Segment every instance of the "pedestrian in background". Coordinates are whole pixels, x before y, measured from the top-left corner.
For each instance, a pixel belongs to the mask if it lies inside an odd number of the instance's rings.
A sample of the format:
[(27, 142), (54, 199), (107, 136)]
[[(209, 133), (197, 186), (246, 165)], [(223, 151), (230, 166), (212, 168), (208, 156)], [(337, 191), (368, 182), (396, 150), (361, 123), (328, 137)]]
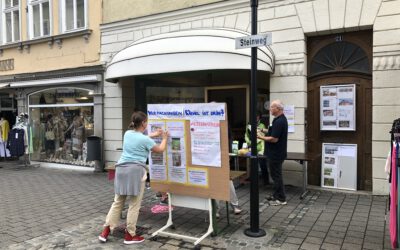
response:
[[(260, 166), (263, 183), (265, 186), (270, 184), (269, 183), (269, 175), (266, 160), (264, 157), (262, 157), (258, 159), (259, 166)], [(265, 126), (261, 121), (261, 111), (257, 111), (256, 117), (257, 127), (257, 134), (261, 134), (262, 135), (267, 132), (267, 130)], [(246, 128), (245, 136), (245, 140), (248, 148), (251, 148), (251, 124), (249, 123)], [(265, 142), (261, 139), (257, 138), (257, 155), (264, 155), (265, 147)], [(250, 168), (248, 165), (247, 173), (249, 177), (250, 175)]]
[(284, 114), (284, 106), (280, 100), (275, 100), (271, 102), (270, 108), (270, 112), (274, 117), (272, 122), (268, 129), (267, 135), (263, 136), (260, 134), (257, 135), (258, 138), (264, 140), (266, 147), (265, 152), (267, 159), (267, 164), (271, 173), (272, 178), (274, 183), (273, 188), (273, 194), (269, 197), (267, 197), (267, 200), (270, 201), (271, 205), (285, 205), (287, 204), (283, 180), (282, 171), (282, 167), (283, 163), (287, 156), (287, 148), (288, 128), (288, 124), (287, 119)]
[(147, 117), (145, 113), (138, 111), (132, 114), (129, 130), (125, 132), (123, 142), (123, 151), (119, 160), (116, 166), (114, 184), (115, 194), (114, 201), (107, 215), (103, 230), (99, 237), (100, 242), (106, 242), (111, 230), (118, 226), (120, 216), (126, 200), (129, 202), (126, 227), (124, 239), (124, 244), (131, 244), (144, 242), (144, 238), (136, 234), (136, 225), (143, 195), (145, 186), (145, 181), (147, 176), (146, 161), (150, 152), (160, 153), (166, 150), (167, 139), (170, 134), (166, 131), (162, 131), (162, 141), (158, 146), (150, 137), (143, 134), (147, 127)]

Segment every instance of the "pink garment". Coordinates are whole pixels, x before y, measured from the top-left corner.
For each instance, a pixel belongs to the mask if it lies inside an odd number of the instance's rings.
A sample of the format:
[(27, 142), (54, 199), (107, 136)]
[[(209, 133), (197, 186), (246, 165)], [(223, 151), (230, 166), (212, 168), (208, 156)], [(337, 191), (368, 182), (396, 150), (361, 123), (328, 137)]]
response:
[(391, 196), (390, 205), (390, 218), (389, 225), (391, 242), (392, 248), (396, 249), (398, 244), (397, 233), (397, 177), (396, 156), (396, 147), (394, 146), (392, 150), (392, 154), (391, 175), (391, 179), (390, 198)]
[[(156, 214), (161, 213), (168, 213), (169, 211), (169, 210), (168, 206), (160, 205), (154, 205), (151, 209), (152, 213)], [(171, 211), (173, 211), (173, 207), (171, 207)]]

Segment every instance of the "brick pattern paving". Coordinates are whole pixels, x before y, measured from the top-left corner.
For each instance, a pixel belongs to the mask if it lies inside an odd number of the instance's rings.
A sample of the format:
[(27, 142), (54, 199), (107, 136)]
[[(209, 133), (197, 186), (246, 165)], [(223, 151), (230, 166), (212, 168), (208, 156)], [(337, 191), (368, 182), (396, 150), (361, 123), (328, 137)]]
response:
[[(105, 173), (96, 174), (89, 172), (47, 169), (43, 168), (24, 168), (0, 162), (0, 200), (0, 249), (53, 249), (57, 248), (80, 249), (122, 249), (122, 232), (117, 230), (107, 244), (100, 244), (96, 239), (113, 198), (113, 183), (107, 180)], [(267, 231), (267, 236), (259, 238), (249, 238), (243, 234), (243, 230), (249, 227), (249, 185), (244, 185), (237, 189), (240, 202), (244, 210), (240, 216), (230, 214), (231, 224), (227, 226), (225, 209), (221, 209), (221, 217), (218, 221), (218, 226), (222, 231), (215, 237), (209, 237), (201, 242), (202, 249), (350, 249), (391, 249), (386, 218), (388, 197), (317, 190), (311, 190), (304, 200), (300, 200), (301, 188), (287, 186), (288, 205), (275, 207), (269, 205), (265, 198), (272, 188), (260, 188), (260, 227)], [(192, 243), (165, 237), (157, 237), (157, 241), (149, 240), (152, 233), (164, 225), (167, 219), (167, 214), (152, 214), (150, 208), (159, 201), (151, 190), (147, 190), (143, 201), (138, 226), (146, 239), (145, 243), (132, 247), (139, 249), (193, 249)], [(174, 211), (174, 223), (177, 233), (199, 236), (208, 228), (207, 213), (203, 211), (176, 207)], [(126, 216), (125, 210), (122, 216)]]

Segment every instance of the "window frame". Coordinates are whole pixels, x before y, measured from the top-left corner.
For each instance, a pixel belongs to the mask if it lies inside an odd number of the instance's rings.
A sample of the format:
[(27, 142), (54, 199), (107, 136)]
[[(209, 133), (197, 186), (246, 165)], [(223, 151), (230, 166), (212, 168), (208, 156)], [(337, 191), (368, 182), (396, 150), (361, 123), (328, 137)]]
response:
[[(29, 33), (29, 38), (31, 39), (35, 39), (43, 37), (51, 36), (52, 34), (53, 29), (52, 20), (53, 19), (52, 12), (52, 1), (50, 0), (28, 0), (28, 13)], [(45, 3), (48, 2), (49, 4), (49, 34), (45, 35), (44, 36), (43, 23), (44, 23), (43, 16), (43, 4)], [(37, 5), (39, 5), (39, 9), (40, 29), (40, 35), (36, 36), (34, 34), (34, 26), (33, 11), (33, 7)]]
[(88, 2), (87, 0), (83, 0), (84, 2), (84, 25), (81, 27), (77, 27), (77, 0), (72, 0), (73, 2), (73, 14), (74, 18), (73, 23), (74, 27), (71, 29), (67, 29), (66, 10), (66, 1), (68, 0), (60, 0), (61, 2), (61, 29), (63, 33), (74, 32), (74, 31), (86, 29), (88, 24)]
[[(5, 44), (15, 43), (21, 41), (21, 0), (18, 0), (18, 4), (17, 6), (13, 6), (6, 8), (5, 0), (1, 0), (1, 26), (2, 30), (1, 34), (2, 38), (0, 43)], [(9, 14), (7, 13), (11, 13), (11, 41), (7, 41), (7, 31), (6, 14)], [(13, 14), (16, 11), (18, 11), (18, 17), (19, 23), (18, 27), (19, 31), (19, 39), (15, 39), (15, 28)], [(13, 0), (11, 0), (11, 5), (13, 5)]]

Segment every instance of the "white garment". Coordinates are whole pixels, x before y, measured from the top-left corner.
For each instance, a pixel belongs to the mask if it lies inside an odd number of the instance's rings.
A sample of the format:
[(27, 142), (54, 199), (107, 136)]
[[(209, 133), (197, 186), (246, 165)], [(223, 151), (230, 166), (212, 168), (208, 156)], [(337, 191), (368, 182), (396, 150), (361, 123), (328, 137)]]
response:
[(0, 139), (1, 140), (0, 143), (0, 157), (11, 157), (9, 150), (6, 147), (6, 142), (4, 142)]
[[(235, 188), (233, 184), (233, 182), (234, 181), (230, 180), (230, 202), (232, 206), (237, 206), (239, 205), (239, 201), (237, 197)], [(218, 200), (216, 200), (217, 211), (219, 210), (220, 206), (220, 201)]]

